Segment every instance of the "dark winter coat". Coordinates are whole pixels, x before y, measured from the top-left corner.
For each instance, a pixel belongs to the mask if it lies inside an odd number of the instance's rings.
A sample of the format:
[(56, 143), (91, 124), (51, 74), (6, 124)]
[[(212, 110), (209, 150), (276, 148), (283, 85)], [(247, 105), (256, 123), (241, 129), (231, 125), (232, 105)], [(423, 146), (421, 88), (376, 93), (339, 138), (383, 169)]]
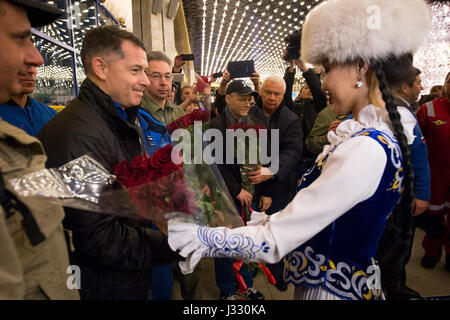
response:
[[(269, 197), (281, 198), (287, 196), (291, 191), (297, 179), (292, 176), (301, 160), (303, 149), (303, 133), (301, 121), (299, 117), (285, 106), (282, 103), (270, 117), (266, 118), (265, 126), (270, 130), (275, 129), (279, 130), (279, 171), (274, 175), (274, 179), (268, 180), (260, 184), (257, 189), (257, 196), (261, 195)], [(271, 134), (269, 131), (268, 136), (268, 150), (270, 153), (271, 139)], [(257, 106), (262, 109), (262, 101), (260, 97), (257, 101)], [(270, 165), (264, 165), (267, 167)]]

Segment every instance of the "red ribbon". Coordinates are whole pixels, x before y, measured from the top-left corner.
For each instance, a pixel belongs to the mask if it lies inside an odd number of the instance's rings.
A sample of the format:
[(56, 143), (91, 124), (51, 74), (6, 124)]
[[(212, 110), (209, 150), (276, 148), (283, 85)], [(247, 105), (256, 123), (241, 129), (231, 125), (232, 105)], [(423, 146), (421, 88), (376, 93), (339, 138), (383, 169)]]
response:
[(243, 261), (241, 260), (236, 260), (233, 264), (233, 270), (234, 272), (239, 285), (239, 292), (243, 294), (247, 289), (247, 287), (243, 278), (239, 271), (240, 271), (241, 268), (243, 264)]
[(269, 268), (262, 263), (258, 263), (258, 264), (264, 272), (269, 283), (270, 284), (275, 285), (276, 283), (276, 281), (273, 275), (270, 271)]
[[(233, 264), (233, 270), (234, 272), (239, 285), (239, 291), (240, 293), (244, 293), (246, 291), (247, 287), (240, 272), (239, 272), (243, 264), (243, 260), (236, 260)], [(269, 268), (262, 263), (258, 263), (259, 266), (263, 271), (269, 283), (270, 284), (275, 285), (276, 281), (273, 275), (270, 271)], [(242, 204), (241, 209), (241, 217), (244, 224), (245, 225), (247, 224), (246, 223), (244, 219), (244, 207)], [(254, 211), (253, 210), (250, 205), (249, 208), (252, 213)]]

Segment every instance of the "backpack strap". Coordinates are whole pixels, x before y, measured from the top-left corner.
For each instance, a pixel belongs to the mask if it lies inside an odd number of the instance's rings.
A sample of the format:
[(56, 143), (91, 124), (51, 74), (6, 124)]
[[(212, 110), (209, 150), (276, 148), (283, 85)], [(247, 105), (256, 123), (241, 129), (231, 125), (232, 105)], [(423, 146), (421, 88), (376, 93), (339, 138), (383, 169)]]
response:
[(3, 173), (0, 171), (0, 203), (4, 210), (7, 218), (11, 217), (14, 214), (18, 211), (22, 214), (23, 219), (22, 221), (22, 225), (32, 245), (36, 246), (42, 242), (46, 239), (45, 237), (39, 228), (34, 217), (27, 206), (22, 202), (11, 192), (5, 188), (3, 177)]

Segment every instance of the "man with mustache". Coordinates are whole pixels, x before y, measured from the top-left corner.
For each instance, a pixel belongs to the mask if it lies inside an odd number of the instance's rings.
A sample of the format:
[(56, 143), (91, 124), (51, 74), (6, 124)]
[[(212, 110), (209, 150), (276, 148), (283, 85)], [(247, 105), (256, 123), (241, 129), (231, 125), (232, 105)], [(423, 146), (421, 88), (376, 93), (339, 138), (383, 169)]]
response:
[(39, 53), (34, 61), (27, 61), (27, 62), (18, 73), (18, 79), (21, 85), (21, 92), (12, 96), (9, 101), (3, 104), (0, 104), (0, 117), (9, 123), (18, 127), (34, 137), (47, 122), (55, 116), (57, 112), (53, 109), (41, 102), (28, 96), (33, 93), (36, 83), (37, 67), (43, 64), (43, 60)]
[[(137, 117), (139, 107), (145, 88), (149, 83), (146, 72), (148, 67), (145, 48), (141, 41), (131, 33), (114, 26), (104, 26), (89, 30), (84, 36), (81, 52), (81, 57), (87, 77), (81, 85), (79, 96), (72, 101), (39, 132), (38, 137), (43, 143), (48, 156), (47, 167), (58, 167), (87, 153), (102, 164), (109, 172), (113, 173), (116, 165), (123, 160), (129, 161), (145, 152), (144, 137)], [(160, 231), (152, 229), (151, 224), (145, 221), (86, 211), (69, 208), (65, 208), (66, 216), (64, 222), (71, 248), (70, 256), (72, 264), (79, 266), (81, 271), (81, 282), (80, 297), (85, 300), (99, 299), (142, 300), (148, 299), (150, 293), (152, 268), (156, 265), (169, 264), (175, 260), (176, 254), (169, 249), (166, 238)]]

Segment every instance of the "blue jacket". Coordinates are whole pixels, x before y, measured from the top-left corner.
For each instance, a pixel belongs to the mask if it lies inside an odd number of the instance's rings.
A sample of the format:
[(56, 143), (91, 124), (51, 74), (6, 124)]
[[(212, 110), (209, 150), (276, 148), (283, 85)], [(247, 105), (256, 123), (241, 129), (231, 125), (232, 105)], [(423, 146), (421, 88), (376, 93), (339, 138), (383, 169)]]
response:
[(428, 152), (426, 143), (418, 124), (416, 124), (413, 132), (415, 136), (415, 140), (413, 142), (410, 146), (411, 156), (411, 161), (415, 177), (415, 184), (414, 188), (415, 198), (426, 201), (430, 201), (431, 192), (430, 187), (430, 170), (428, 160)]
[(148, 155), (152, 156), (155, 151), (164, 146), (171, 143), (167, 130), (167, 127), (162, 123), (157, 120), (144, 110), (141, 108), (139, 109), (138, 118), (139, 122), (142, 129), (146, 151)]
[[(166, 125), (160, 122), (150, 115), (148, 112), (141, 108), (139, 108), (137, 118), (141, 127), (143, 135), (146, 153), (151, 156), (160, 148), (166, 145), (171, 143), (170, 138), (168, 134)], [(117, 102), (113, 101), (116, 107), (119, 116), (125, 120), (127, 119), (127, 114), (123, 109)]]
[[(415, 198), (425, 201), (429, 201), (431, 194), (431, 177), (428, 159), (428, 152), (427, 145), (419, 126), (417, 122), (413, 132), (415, 139), (411, 145), (410, 144), (411, 159), (414, 175), (414, 194)], [(417, 118), (411, 110), (412, 109), (411, 104), (399, 96), (394, 96), (394, 100), (397, 105), (405, 107)]]
[(0, 117), (7, 122), (27, 132), (29, 135), (34, 136), (40, 131), (43, 126), (57, 114), (57, 112), (43, 103), (28, 96), (25, 108), (23, 108), (11, 99), (6, 104), (0, 104)]

